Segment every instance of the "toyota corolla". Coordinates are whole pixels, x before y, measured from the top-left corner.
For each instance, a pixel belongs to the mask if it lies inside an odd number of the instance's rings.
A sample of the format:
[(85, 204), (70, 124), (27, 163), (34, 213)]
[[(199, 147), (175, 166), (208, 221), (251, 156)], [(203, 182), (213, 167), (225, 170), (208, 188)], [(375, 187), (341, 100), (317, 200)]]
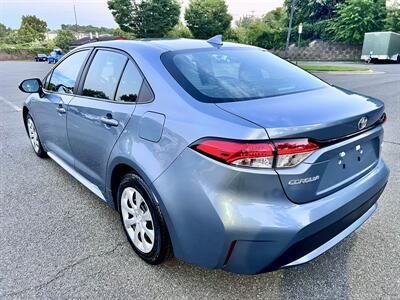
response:
[(41, 158), (48, 156), (109, 205), (120, 213), (122, 226), (133, 249), (139, 257), (151, 264), (159, 264), (171, 255), (184, 261), (205, 267), (247, 274), (254, 274), (305, 263), (320, 255), (348, 236), (373, 214), (388, 179), (389, 170), (382, 159), (383, 125), (386, 119), (383, 101), (332, 86), (260, 48), (223, 42), (217, 37), (207, 41), (178, 39), (173, 40), (119, 41), (95, 43), (76, 48), (63, 58), (42, 80), (37, 78), (24, 80), (18, 88), (30, 94), (23, 107), (23, 120), (34, 151)]

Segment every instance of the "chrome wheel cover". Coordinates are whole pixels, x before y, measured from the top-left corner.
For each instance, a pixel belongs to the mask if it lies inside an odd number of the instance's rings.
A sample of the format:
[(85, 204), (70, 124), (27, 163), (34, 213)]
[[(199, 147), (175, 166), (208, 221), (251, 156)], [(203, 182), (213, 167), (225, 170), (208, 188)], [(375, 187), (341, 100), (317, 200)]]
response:
[(31, 118), (28, 118), (27, 123), (28, 128), (28, 132), (30, 139), (32, 145), (35, 152), (38, 153), (39, 151), (40, 144), (39, 143), (39, 138), (37, 133), (36, 128)]
[(132, 243), (143, 253), (150, 253), (154, 246), (154, 223), (148, 206), (142, 195), (133, 187), (128, 187), (123, 190), (121, 197), (121, 211), (123, 223), (124, 226)]

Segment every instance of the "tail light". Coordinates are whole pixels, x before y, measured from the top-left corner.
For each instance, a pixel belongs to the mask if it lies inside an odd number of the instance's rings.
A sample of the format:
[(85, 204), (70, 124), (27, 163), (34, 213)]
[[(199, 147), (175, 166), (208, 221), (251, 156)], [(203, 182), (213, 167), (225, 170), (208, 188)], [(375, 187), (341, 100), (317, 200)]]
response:
[(275, 142), (274, 144), (277, 150), (277, 156), (276, 163), (275, 167), (280, 168), (284, 168), (297, 166), (299, 164), (303, 161), (316, 150), (320, 148), (318, 145), (306, 139), (291, 141), (279, 142)]
[(222, 162), (230, 165), (255, 168), (286, 168), (296, 166), (306, 159), (310, 154), (319, 148), (318, 145), (306, 139), (285, 141), (269, 142), (232, 141), (219, 139), (203, 139), (193, 145), (192, 148), (203, 154)]

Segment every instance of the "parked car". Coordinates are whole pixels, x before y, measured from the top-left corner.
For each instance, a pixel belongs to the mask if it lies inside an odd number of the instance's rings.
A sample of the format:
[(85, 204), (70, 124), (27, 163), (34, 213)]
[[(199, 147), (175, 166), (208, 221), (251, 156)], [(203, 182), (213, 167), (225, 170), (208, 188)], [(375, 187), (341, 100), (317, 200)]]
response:
[(23, 107), (23, 120), (34, 151), (40, 157), (50, 157), (107, 204), (119, 212), (123, 228), (134, 251), (147, 263), (159, 264), (172, 254), (179, 259), (205, 267), (240, 273), (253, 274), (306, 263), (328, 250), (355, 230), (372, 215), (388, 180), (389, 171), (381, 156), (384, 123), (386, 119), (383, 101), (329, 85), (310, 74), (260, 48), (223, 42), (179, 39), (174, 40), (120, 41), (92, 43), (75, 49), (42, 79), (27, 79), (20, 84), (21, 91), (30, 93)]
[(47, 61), (47, 55), (45, 54), (37, 54), (35, 57), (35, 61), (38, 62), (43, 61)]
[(61, 49), (54, 49), (47, 58), (49, 64), (52, 63), (57, 63), (64, 55), (64, 54)]
[(376, 62), (379, 60), (391, 60), (400, 63), (400, 34), (392, 32), (371, 32), (369, 33), (365, 33), (362, 51), (361, 60), (369, 62)]

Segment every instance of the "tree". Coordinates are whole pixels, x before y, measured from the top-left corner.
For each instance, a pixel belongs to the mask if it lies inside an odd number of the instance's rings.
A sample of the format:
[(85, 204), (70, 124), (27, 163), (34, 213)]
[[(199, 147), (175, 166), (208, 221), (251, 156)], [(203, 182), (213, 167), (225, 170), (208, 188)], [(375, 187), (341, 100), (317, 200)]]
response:
[(248, 27), (259, 19), (254, 16), (250, 15), (245, 15), (241, 17), (240, 18), (240, 19), (235, 22), (236, 25), (239, 29), (239, 27), (244, 28), (250, 28)]
[(109, 0), (108, 5), (117, 23), (122, 30), (128, 32), (133, 32), (138, 37), (142, 38), (163, 37), (178, 24), (180, 12), (180, 6), (177, 0), (143, 0), (139, 3), (132, 2), (129, 0)]
[[(308, 23), (312, 24), (318, 22), (322, 20), (331, 19), (336, 17), (336, 6), (338, 3), (342, 3), (346, 0), (297, 0), (295, 8), (294, 25), (298, 25), (300, 23)], [(289, 14), (292, 2), (292, 0), (285, 0), (284, 5), (286, 8), (287, 14)]]
[(362, 44), (365, 32), (380, 31), (384, 28), (386, 13), (386, 7), (385, 0), (348, 0), (345, 2), (337, 5), (337, 11), (338, 17), (332, 20), (330, 26), (334, 34), (336, 40), (346, 42), (357, 44)]
[(393, 7), (388, 7), (387, 14), (386, 22), (385, 26), (385, 30), (400, 33), (400, 9), (399, 7), (391, 6)]
[(193, 36), (189, 29), (181, 22), (179, 22), (172, 30), (167, 33), (167, 36), (171, 38), (193, 38)]
[(121, 37), (127, 39), (134, 39), (135, 37), (135, 36), (132, 32), (128, 32), (121, 30), (123, 29), (117, 28), (113, 30), (113, 36), (117, 37)]
[(95, 26), (91, 25), (85, 25), (67, 24), (61, 24), (61, 29), (75, 31), (73, 32), (79, 31), (77, 32), (91, 33), (108, 34), (113, 34), (113, 33), (115, 29), (114, 28), (100, 27)]
[(0, 39), (2, 39), (6, 37), (12, 30), (6, 26), (4, 24), (0, 23)]
[(60, 48), (66, 51), (68, 50), (72, 42), (76, 40), (76, 38), (73, 32), (74, 31), (63, 29), (57, 31), (57, 36), (55, 39), (55, 44)]
[(180, 4), (175, 0), (144, 0), (134, 6), (133, 22), (134, 32), (138, 37), (150, 38), (157, 37), (163, 37), (179, 22), (180, 10)]
[(33, 15), (25, 15), (27, 16), (22, 16), (22, 19), (20, 29), (22, 32), (34, 32), (35, 34), (35, 39), (40, 40), (44, 40), (45, 38), (45, 34), (47, 31), (47, 23)]
[(232, 17), (228, 12), (227, 6), (224, 0), (191, 0), (188, 7), (185, 12), (185, 18), (188, 27), (192, 33), (195, 38), (206, 39), (218, 34), (222, 34), (230, 28)]
[(108, 3), (108, 7), (111, 11), (115, 21), (123, 31), (128, 32), (132, 32), (133, 30), (132, 26), (133, 14), (133, 8), (131, 0), (110, 0), (106, 3)]
[(281, 29), (287, 27), (288, 23), (288, 18), (286, 10), (284, 7), (279, 7), (269, 12), (265, 15), (263, 17), (263, 21), (268, 24), (271, 28), (277, 29)]
[(17, 32), (17, 38), (16, 43), (30, 43), (36, 40), (39, 40), (39, 34), (27, 23), (21, 25)]

